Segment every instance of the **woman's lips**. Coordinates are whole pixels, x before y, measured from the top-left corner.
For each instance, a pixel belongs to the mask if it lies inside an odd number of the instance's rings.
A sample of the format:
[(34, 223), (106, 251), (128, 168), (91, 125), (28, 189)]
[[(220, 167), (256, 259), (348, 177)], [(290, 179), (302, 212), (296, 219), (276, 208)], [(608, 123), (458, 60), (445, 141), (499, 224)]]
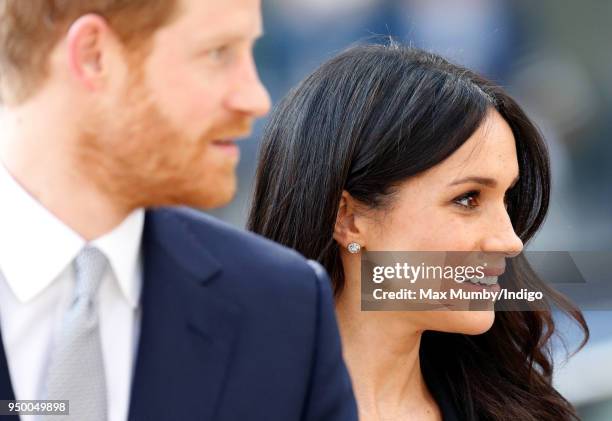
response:
[(495, 292), (500, 291), (501, 287), (496, 281), (490, 284), (486, 284), (474, 283), (470, 281), (467, 281), (460, 284), (460, 288), (463, 289), (473, 291), (484, 291)]
[(488, 267), (482, 270), (484, 277), (474, 277), (465, 281), (464, 284), (470, 284), (476, 287), (484, 286), (488, 289), (493, 286), (498, 286), (498, 277), (503, 274), (505, 270), (505, 266), (501, 266), (497, 267)]
[(499, 276), (503, 274), (505, 270), (505, 266), (502, 266), (498, 267), (488, 267), (486, 268), (482, 271), (485, 277), (495, 277)]

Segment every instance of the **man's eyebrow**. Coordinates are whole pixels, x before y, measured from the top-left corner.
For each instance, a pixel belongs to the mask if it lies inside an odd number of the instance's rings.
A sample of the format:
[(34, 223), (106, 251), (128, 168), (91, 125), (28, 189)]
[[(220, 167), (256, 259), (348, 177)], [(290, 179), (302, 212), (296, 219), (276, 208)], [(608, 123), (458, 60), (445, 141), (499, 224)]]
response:
[[(494, 188), (498, 185), (497, 180), (487, 177), (469, 176), (456, 180), (448, 185), (451, 186), (468, 183), (476, 183), (490, 188)], [(512, 188), (517, 182), (520, 176), (517, 176), (512, 182), (509, 188)]]
[(215, 35), (199, 40), (199, 45), (212, 45), (223, 42), (224, 43), (241, 42), (239, 41), (250, 40), (256, 41), (264, 36), (263, 30), (258, 30), (251, 33), (242, 32), (238, 31), (231, 31), (226, 33)]

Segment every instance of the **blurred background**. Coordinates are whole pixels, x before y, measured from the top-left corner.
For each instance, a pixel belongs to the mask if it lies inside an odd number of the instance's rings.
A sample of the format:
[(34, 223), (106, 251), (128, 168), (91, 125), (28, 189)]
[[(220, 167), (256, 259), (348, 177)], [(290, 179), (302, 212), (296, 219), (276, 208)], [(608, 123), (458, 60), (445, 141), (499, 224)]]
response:
[[(537, 1), (517, 0), (263, 0), (266, 33), (255, 50), (261, 76), (275, 103), (293, 86), (322, 62), (355, 42), (386, 42), (389, 36), (400, 42), (433, 51), (484, 74), (506, 88), (526, 110), (543, 132), (550, 148), (553, 168), (553, 192), (549, 216), (541, 232), (530, 246), (530, 250), (612, 251), (612, 66), (612, 2), (603, 0), (541, 0)], [(582, 418), (588, 421), (612, 421), (612, 310), (585, 312), (592, 334), (589, 344), (575, 356), (566, 361), (564, 347), (557, 341), (555, 383), (559, 390), (578, 407)], [(232, 206), (212, 213), (238, 227), (244, 226), (251, 197), (259, 139), (265, 120), (258, 123), (251, 142), (242, 143), (242, 161), (239, 168), (240, 184), (239, 192)], [(577, 345), (578, 331), (564, 320), (558, 320), (570, 351)]]

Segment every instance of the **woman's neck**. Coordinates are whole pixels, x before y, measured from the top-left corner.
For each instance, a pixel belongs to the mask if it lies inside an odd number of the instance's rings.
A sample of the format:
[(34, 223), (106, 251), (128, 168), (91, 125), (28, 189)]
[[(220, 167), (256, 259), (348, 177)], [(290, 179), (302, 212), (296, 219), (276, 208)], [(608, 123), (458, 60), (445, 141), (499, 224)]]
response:
[(402, 313), (390, 312), (363, 312), (349, 304), (349, 300), (343, 300), (341, 296), (337, 304), (337, 314), (342, 340), (344, 357), (353, 380), (353, 386), (359, 409), (361, 421), (394, 420), (432, 420), (441, 419), (437, 405), (427, 388), (420, 367), (419, 352), (421, 332), (411, 328)]

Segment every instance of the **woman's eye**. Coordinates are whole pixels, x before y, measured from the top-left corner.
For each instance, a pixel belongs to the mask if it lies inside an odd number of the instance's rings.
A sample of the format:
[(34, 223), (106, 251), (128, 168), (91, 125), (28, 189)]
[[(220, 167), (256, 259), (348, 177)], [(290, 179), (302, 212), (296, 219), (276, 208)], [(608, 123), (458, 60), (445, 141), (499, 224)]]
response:
[(476, 208), (478, 205), (478, 200), (479, 192), (472, 191), (458, 197), (454, 199), (454, 203), (465, 208), (470, 209)]

